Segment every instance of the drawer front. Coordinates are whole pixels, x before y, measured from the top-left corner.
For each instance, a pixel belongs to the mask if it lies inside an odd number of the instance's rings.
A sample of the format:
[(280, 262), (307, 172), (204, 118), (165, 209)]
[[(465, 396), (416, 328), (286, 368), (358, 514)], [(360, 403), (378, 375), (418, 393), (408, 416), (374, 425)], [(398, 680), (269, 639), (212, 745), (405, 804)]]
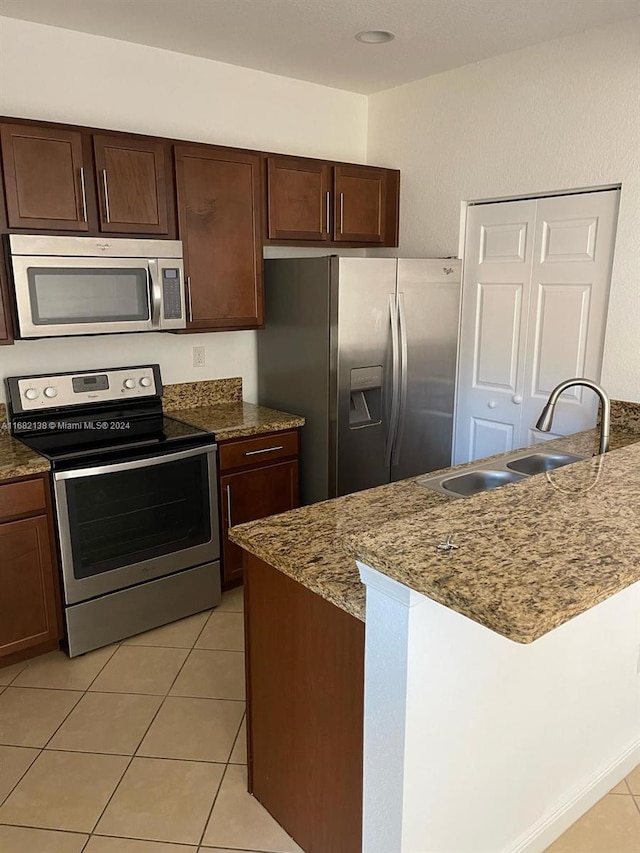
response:
[(273, 461), (298, 455), (298, 430), (284, 432), (223, 443), (219, 443), (219, 469), (223, 470), (269, 463)]
[(11, 483), (0, 484), (0, 520), (43, 511), (46, 507), (45, 486), (42, 477), (34, 479)]

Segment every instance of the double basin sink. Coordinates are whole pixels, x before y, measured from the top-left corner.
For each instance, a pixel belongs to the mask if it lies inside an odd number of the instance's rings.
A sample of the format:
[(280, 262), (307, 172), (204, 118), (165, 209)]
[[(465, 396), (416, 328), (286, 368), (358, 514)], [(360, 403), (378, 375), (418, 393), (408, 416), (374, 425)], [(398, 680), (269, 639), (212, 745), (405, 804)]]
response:
[(529, 450), (504, 457), (457, 474), (451, 472), (421, 479), (416, 482), (422, 486), (452, 497), (467, 497), (511, 483), (520, 481), (526, 477), (551, 471), (584, 459), (583, 457), (561, 452), (539, 451), (534, 453)]

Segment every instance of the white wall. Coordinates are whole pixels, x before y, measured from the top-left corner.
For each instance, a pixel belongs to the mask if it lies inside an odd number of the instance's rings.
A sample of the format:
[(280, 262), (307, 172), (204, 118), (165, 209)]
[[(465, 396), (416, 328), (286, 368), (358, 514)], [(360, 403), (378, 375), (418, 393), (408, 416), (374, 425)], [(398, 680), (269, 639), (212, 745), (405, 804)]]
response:
[[(65, 122), (190, 140), (357, 162), (365, 161), (367, 100), (365, 96), (176, 53), (7, 18), (0, 18), (0, 115)], [(151, 334), (22, 342), (0, 349), (0, 377), (23, 373), (159, 361), (165, 381), (173, 382), (242, 375), (246, 400), (256, 399), (256, 332), (231, 332), (184, 336)], [(206, 345), (206, 368), (193, 369), (191, 346)]]
[(461, 204), (463, 200), (485, 199), (623, 183), (602, 381), (614, 398), (640, 401), (640, 18), (518, 51), (418, 81), (369, 97), (368, 160), (402, 169), (400, 255), (419, 256), (457, 255)]
[[(640, 674), (638, 670), (640, 583), (636, 583), (527, 645), (513, 642), (359, 562), (361, 580), (367, 585), (365, 658), (363, 853), (540, 853), (638, 764), (640, 757)], [(466, 804), (462, 821), (460, 803)]]

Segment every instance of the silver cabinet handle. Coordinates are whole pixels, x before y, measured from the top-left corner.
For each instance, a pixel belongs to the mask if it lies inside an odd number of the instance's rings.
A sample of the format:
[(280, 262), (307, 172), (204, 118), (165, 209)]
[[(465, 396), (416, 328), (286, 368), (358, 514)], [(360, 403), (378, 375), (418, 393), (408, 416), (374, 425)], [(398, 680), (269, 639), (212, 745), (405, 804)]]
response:
[(80, 167), (80, 181), (81, 187), (82, 209), (82, 217), (84, 222), (87, 222), (86, 188), (85, 183), (84, 167)]
[(330, 193), (328, 190), (326, 193), (326, 230), (327, 234), (330, 234)]
[(187, 318), (189, 322), (192, 322), (192, 307), (191, 284), (190, 277), (191, 276), (187, 275), (185, 280), (187, 301)]
[(284, 449), (284, 446), (280, 445), (281, 446), (275, 446), (263, 449), (245, 452), (244, 456), (250, 456), (257, 455), (280, 450)]
[(232, 527), (231, 512), (231, 493), (229, 484), (227, 484), (225, 488), (226, 488), (227, 507), (227, 523), (229, 528)]
[(340, 192), (340, 216), (339, 231), (341, 235), (343, 232), (344, 204), (344, 193)]
[(107, 224), (111, 222), (110, 214), (110, 210), (108, 188), (107, 174), (106, 169), (102, 169), (102, 174), (103, 186), (104, 194), (105, 210)]

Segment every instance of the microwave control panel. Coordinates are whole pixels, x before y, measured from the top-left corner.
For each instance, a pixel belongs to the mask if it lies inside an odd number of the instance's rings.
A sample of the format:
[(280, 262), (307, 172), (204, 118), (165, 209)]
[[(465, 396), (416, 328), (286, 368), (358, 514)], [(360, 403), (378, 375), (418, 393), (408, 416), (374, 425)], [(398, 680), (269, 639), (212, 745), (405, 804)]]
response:
[(163, 316), (165, 320), (178, 320), (182, 318), (182, 301), (180, 281), (180, 269), (174, 268), (166, 267), (162, 269), (162, 288), (163, 310)]
[(20, 406), (23, 412), (36, 411), (42, 409), (84, 405), (97, 402), (109, 402), (133, 398), (152, 397), (161, 393), (161, 387), (157, 387), (156, 376), (153, 366), (126, 368), (68, 374), (42, 375), (17, 379)]

